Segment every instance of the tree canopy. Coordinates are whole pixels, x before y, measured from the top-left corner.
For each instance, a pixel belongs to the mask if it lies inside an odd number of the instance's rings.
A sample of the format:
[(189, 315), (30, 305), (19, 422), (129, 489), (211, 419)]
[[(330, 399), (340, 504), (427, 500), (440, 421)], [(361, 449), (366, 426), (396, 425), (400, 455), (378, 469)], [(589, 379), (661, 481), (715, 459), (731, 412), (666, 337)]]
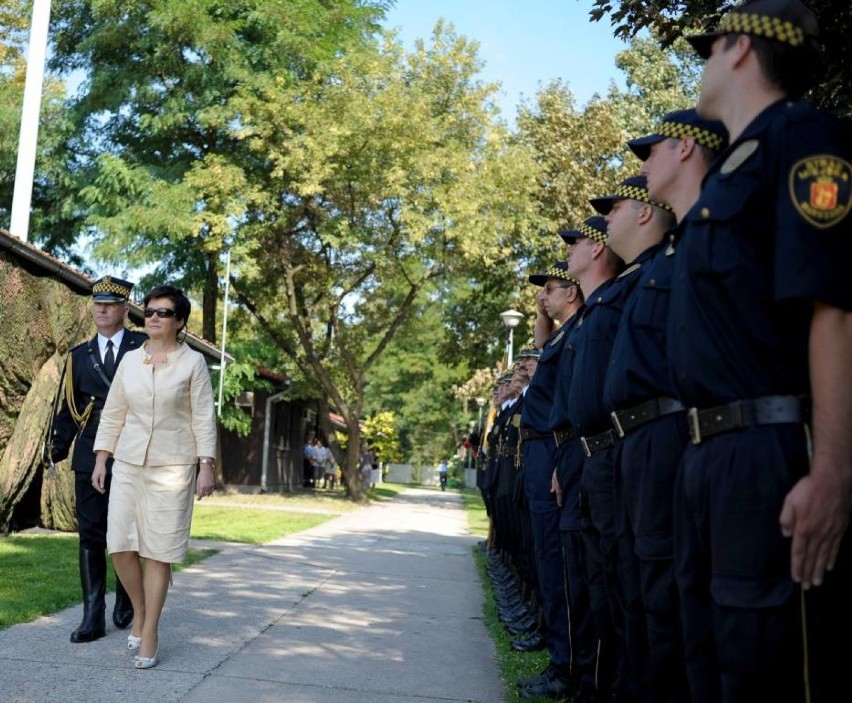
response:
[[(667, 47), (684, 35), (714, 28), (723, 13), (733, 7), (742, 4), (741, 0), (648, 0), (642, 3), (631, 0), (594, 0), (589, 16), (596, 21), (609, 17), (616, 36), (626, 39), (632, 38), (643, 29), (650, 29)], [(819, 22), (821, 43), (824, 49), (819, 83), (807, 98), (816, 104), (846, 116), (852, 115), (852, 80), (848, 59), (848, 32), (852, 22), (852, 5), (846, 0), (806, 0), (805, 4), (813, 10)]]

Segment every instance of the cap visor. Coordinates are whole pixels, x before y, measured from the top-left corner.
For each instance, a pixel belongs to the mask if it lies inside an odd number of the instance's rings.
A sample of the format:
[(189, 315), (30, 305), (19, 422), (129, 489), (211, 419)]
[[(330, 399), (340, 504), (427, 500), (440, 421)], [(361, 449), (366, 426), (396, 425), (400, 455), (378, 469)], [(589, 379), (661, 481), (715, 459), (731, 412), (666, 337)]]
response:
[(566, 244), (574, 244), (576, 241), (584, 236), (579, 231), (575, 230), (559, 230), (558, 233), (563, 240)]
[(705, 60), (709, 58), (712, 52), (712, 46), (717, 37), (722, 35), (718, 33), (708, 33), (685, 37), (699, 56)]
[(528, 276), (529, 282), (534, 285), (539, 286), (544, 286), (548, 280), (548, 276), (541, 274), (532, 274)]
[(114, 296), (116, 295), (108, 294), (101, 293), (99, 294), (94, 294), (92, 297), (95, 302), (104, 303), (120, 303), (127, 302), (125, 298)]
[(606, 196), (590, 199), (589, 201), (591, 205), (595, 210), (597, 212), (602, 215), (607, 215), (611, 210), (614, 202), (617, 198), (613, 196)]
[(663, 135), (654, 134), (634, 139), (627, 142), (628, 146), (631, 150), (643, 163), (650, 155), (652, 145), (658, 143), (664, 139)]

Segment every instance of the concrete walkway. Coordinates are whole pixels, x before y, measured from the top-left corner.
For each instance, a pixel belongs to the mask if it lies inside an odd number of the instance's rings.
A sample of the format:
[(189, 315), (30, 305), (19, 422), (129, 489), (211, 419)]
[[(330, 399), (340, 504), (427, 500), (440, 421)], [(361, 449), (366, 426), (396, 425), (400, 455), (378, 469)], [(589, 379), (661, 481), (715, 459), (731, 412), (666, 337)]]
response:
[(350, 513), (312, 529), (260, 547), (226, 544), (220, 553), (176, 575), (161, 622), (160, 664), (152, 670), (134, 670), (124, 631), (116, 630), (109, 619), (106, 637), (90, 644), (72, 645), (67, 638), (81, 618), (82, 606), (0, 632), (0, 700), (4, 703), (78, 702), (299, 703), (426, 703), (434, 701), (470, 701), (493, 703), (505, 700), (493, 646), (482, 621), (482, 591), (470, 549), (477, 539), (466, 535), (466, 515), (458, 495), (411, 488), (390, 501)]

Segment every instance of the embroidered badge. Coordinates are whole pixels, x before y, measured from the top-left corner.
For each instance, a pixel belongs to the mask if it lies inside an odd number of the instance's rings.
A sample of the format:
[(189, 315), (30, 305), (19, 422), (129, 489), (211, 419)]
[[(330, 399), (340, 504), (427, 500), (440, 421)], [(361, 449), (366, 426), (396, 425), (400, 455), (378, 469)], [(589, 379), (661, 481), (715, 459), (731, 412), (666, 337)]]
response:
[(843, 219), (852, 207), (852, 167), (848, 162), (833, 155), (816, 155), (801, 160), (790, 170), (789, 181), (790, 197), (795, 208), (806, 221), (818, 228), (827, 228), (835, 225)]
[(757, 150), (759, 145), (759, 141), (755, 139), (745, 141), (736, 147), (729, 155), (721, 166), (719, 171), (723, 176), (732, 173), (745, 163)]

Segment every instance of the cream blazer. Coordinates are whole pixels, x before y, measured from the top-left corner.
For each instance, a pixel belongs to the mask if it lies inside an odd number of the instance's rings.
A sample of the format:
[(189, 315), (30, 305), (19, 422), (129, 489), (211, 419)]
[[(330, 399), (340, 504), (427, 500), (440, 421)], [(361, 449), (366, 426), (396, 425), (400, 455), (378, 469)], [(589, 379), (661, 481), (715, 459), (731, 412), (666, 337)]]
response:
[(157, 466), (195, 463), (199, 457), (216, 457), (216, 423), (212, 387), (204, 356), (183, 344), (168, 356), (167, 361), (156, 368), (146, 362), (148, 355), (143, 347), (126, 353), (118, 367), (103, 409), (93, 449), (108, 451), (118, 460), (140, 466)]

